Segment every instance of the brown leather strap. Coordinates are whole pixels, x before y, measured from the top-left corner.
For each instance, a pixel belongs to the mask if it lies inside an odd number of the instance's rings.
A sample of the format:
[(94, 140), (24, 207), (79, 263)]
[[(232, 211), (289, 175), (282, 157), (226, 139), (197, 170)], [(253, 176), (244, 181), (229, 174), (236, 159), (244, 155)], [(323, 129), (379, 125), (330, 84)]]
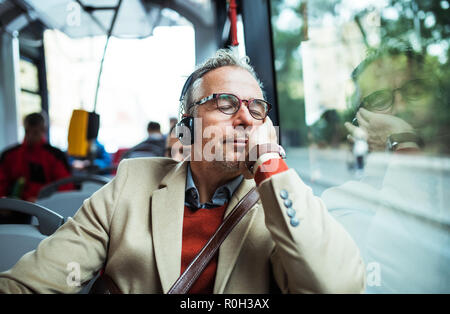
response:
[(196, 256), (183, 273), (175, 282), (168, 292), (168, 294), (183, 294), (187, 293), (214, 256), (225, 239), (232, 230), (251, 208), (255, 205), (259, 198), (259, 194), (256, 187), (253, 187), (233, 209), (232, 211), (222, 223), (213, 235), (202, 249)]
[[(187, 293), (214, 256), (225, 239), (236, 225), (255, 204), (258, 201), (259, 197), (256, 187), (255, 187), (247, 193), (233, 209), (202, 249), (196, 256), (180, 277), (177, 280), (168, 292), (168, 294), (182, 294)], [(102, 274), (95, 282), (89, 292), (89, 294), (120, 294), (122, 293), (112, 279), (106, 274)]]

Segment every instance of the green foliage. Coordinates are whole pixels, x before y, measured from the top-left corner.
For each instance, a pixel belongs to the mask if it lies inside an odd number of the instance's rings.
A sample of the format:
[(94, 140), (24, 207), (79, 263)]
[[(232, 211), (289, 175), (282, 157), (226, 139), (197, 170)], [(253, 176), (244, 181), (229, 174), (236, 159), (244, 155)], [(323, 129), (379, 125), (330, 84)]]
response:
[(282, 10), (290, 10), (296, 15), (301, 17), (301, 3), (295, 7), (287, 7), (283, 0), (271, 1), (274, 46), (275, 62), (279, 110), (280, 116), (282, 137), (283, 141), (287, 141), (286, 145), (304, 145), (306, 142), (306, 134), (307, 130), (305, 122), (305, 114), (303, 93), (302, 80), (302, 70), (301, 59), (299, 49), (302, 37), (302, 27), (284, 30), (277, 27), (277, 20)]

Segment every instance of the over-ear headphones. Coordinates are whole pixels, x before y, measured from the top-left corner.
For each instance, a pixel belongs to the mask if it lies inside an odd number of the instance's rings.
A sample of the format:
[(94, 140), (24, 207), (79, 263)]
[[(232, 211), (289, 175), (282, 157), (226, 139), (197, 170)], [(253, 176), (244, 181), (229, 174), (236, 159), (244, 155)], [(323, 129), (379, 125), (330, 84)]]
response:
[(194, 118), (191, 116), (186, 116), (179, 122), (177, 124), (175, 128), (175, 133), (180, 142), (185, 146), (193, 145), (195, 136), (194, 133)]
[(179, 100), (180, 102), (183, 101), (184, 98), (188, 90), (191, 85), (191, 83), (193, 79), (194, 73), (192, 73), (187, 79), (184, 85), (183, 86), (181, 94)]
[[(178, 138), (182, 144), (186, 146), (194, 144), (194, 118), (191, 116), (186, 116), (178, 122), (175, 128), (175, 133)], [(193, 72), (187, 79), (184, 85), (179, 99), (180, 103), (182, 102), (186, 94), (192, 83), (194, 76)]]

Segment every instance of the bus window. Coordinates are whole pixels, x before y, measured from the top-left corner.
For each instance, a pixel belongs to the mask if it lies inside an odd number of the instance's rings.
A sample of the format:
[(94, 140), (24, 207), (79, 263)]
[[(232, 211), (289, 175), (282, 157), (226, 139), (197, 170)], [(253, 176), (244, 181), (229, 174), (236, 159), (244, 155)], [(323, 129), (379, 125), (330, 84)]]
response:
[(18, 129), (19, 139), (23, 138), (24, 134), (22, 122), (23, 118), (30, 113), (37, 112), (41, 111), (41, 100), (39, 84), (38, 77), (38, 69), (36, 65), (32, 62), (22, 57), (19, 63), (20, 73), (19, 79), (20, 81), (20, 94), (17, 111), (18, 121)]
[(449, 188), (450, 121), (449, 66), (448, 1), (441, 1), (432, 6), (423, 1), (372, 1), (360, 2), (341, 0), (329, 1), (277, 0), (271, 2), (272, 24), (282, 144), (287, 148), (288, 162), (325, 202), (329, 211), (347, 230), (359, 247), (366, 266), (366, 291), (371, 293), (450, 293), (450, 199), (447, 192)]
[[(152, 36), (141, 39), (125, 39), (112, 37), (106, 53), (97, 101), (96, 111), (101, 117), (101, 126), (98, 137), (99, 141), (104, 144), (107, 151), (111, 153), (115, 152), (120, 148), (129, 148), (142, 141), (146, 136), (146, 124), (152, 120), (161, 122), (163, 132), (167, 133), (169, 129), (169, 118), (178, 115), (178, 96), (185, 79), (193, 69), (195, 64), (194, 30), (189, 22), (175, 13), (180, 21), (179, 26), (162, 26), (154, 28)], [(56, 30), (48, 30), (44, 33), (50, 101), (49, 106), (51, 121), (51, 142), (60, 147), (67, 147), (67, 129), (73, 108), (78, 108), (90, 111), (94, 110), (94, 103), (99, 67), (106, 38), (102, 36), (86, 38), (71, 38)], [(179, 53), (181, 46), (184, 53)]]

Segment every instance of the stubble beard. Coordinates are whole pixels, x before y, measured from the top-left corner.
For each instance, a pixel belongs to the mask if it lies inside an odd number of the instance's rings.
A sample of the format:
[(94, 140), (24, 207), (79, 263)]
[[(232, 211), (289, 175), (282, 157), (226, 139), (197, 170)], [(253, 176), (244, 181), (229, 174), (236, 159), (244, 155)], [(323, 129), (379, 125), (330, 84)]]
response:
[(228, 173), (231, 173), (239, 171), (240, 167), (240, 162), (238, 161), (215, 161), (213, 165)]
[(216, 167), (221, 171), (230, 175), (234, 175), (241, 174), (242, 170), (241, 167), (242, 161), (240, 161), (239, 157), (238, 157), (240, 153), (237, 153), (235, 150), (234, 155), (235, 153), (234, 158), (229, 158), (229, 156), (227, 157), (224, 153), (223, 160), (217, 160), (213, 161), (213, 167)]

